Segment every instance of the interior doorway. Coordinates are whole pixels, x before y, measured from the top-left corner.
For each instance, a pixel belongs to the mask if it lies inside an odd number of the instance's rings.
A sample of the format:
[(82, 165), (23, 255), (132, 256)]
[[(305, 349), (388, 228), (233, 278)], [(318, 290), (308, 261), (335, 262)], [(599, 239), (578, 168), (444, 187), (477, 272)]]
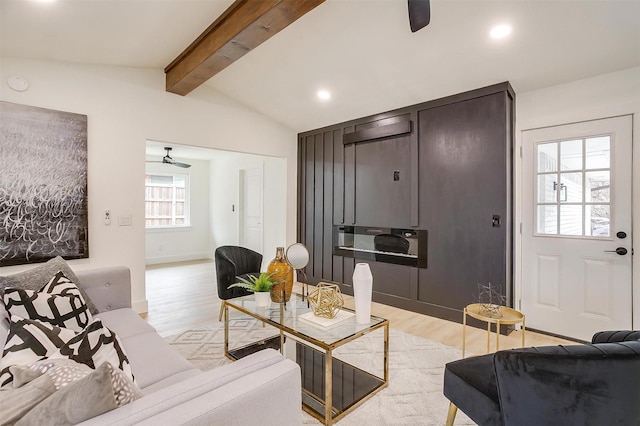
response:
[[(252, 242), (244, 242), (258, 249), (268, 261), (276, 246), (281, 246), (286, 240), (286, 202), (270, 202), (267, 210), (263, 206), (263, 200), (286, 200), (287, 195), (281, 184), (286, 180), (286, 159), (255, 154), (241, 153), (148, 140), (146, 144), (146, 162), (145, 172), (153, 171), (162, 174), (179, 173), (188, 175), (190, 208), (190, 225), (179, 227), (159, 227), (145, 229), (145, 262), (150, 267), (176, 266), (192, 262), (205, 263), (204, 268), (214, 270), (213, 259), (215, 248), (225, 245), (239, 245), (240, 204), (246, 205), (247, 238)], [(163, 300), (162, 280), (155, 274), (147, 274), (146, 291), (150, 311), (156, 308), (150, 305)], [(173, 147), (172, 158), (179, 162), (189, 164), (188, 169), (161, 162), (167, 145)], [(189, 286), (189, 276), (172, 276), (176, 288)], [(205, 287), (189, 291), (209, 293), (215, 292), (215, 283), (206, 283)], [(241, 175), (246, 187), (243, 192), (247, 196), (245, 201), (239, 198)], [(258, 228), (250, 225), (251, 220)]]
[(249, 168), (239, 170), (239, 193), (238, 197), (239, 203), (239, 245), (255, 251), (259, 253), (263, 253), (263, 213), (264, 209), (263, 188), (263, 177), (264, 173), (262, 163), (261, 165)]

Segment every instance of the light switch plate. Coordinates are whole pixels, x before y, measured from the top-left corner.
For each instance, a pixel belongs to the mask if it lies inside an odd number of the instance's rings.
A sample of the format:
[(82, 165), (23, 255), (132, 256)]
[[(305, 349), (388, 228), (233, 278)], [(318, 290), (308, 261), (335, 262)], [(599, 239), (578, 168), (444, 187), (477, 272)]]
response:
[(118, 225), (121, 226), (131, 226), (132, 224), (132, 216), (130, 215), (119, 215), (118, 218)]

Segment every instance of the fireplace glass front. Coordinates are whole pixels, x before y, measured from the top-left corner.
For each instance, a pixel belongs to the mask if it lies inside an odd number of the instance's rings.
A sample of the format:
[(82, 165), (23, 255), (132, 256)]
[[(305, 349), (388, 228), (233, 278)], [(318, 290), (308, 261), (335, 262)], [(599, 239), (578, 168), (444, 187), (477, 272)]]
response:
[(341, 256), (364, 260), (369, 260), (423, 268), (427, 268), (427, 230), (422, 230), (353, 226), (334, 226), (334, 254)]

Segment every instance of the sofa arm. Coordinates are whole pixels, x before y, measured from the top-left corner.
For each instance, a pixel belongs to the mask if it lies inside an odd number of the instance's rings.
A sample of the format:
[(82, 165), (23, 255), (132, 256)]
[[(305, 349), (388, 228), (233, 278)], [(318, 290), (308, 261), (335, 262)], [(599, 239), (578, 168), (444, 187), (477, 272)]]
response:
[(535, 425), (577, 424), (584, 425), (619, 424), (640, 424), (640, 385), (640, 342), (624, 342), (565, 346), (552, 346), (500, 351), (494, 355), (494, 365), (498, 387), (499, 400), (505, 426), (514, 425), (522, 426)]
[(134, 402), (83, 422), (82, 426), (107, 425), (133, 425), (146, 424), (150, 425), (167, 424), (237, 425), (272, 424), (282, 426), (298, 426), (302, 424), (301, 401), (301, 375), (299, 366), (291, 360), (283, 358), (280, 353), (271, 349), (266, 349), (229, 364), (221, 366), (149, 394)]
[(619, 331), (602, 331), (595, 333), (592, 339), (592, 343), (609, 343), (640, 340), (640, 331), (624, 330)]
[(98, 268), (74, 271), (79, 281), (78, 285), (81, 286), (94, 304), (99, 312), (108, 311), (123, 308), (131, 308), (131, 280), (129, 268), (121, 266)]
[(298, 426), (302, 424), (301, 375), (298, 365), (289, 359), (265, 369), (249, 374), (225, 386), (217, 388), (161, 413), (152, 416), (137, 424), (152, 426), (161, 424), (182, 425), (186, 424), (208, 426), (214, 425), (227, 426), (265, 425), (282, 426)]

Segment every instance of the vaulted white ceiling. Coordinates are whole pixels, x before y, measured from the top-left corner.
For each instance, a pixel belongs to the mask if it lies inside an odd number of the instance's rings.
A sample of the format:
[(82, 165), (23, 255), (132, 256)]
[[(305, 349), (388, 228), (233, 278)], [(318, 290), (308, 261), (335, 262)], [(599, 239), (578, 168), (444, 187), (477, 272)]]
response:
[[(517, 92), (524, 92), (640, 65), (640, 0), (573, 1), (563, 0), (431, 0), (431, 25), (414, 34), (409, 31), (406, 0), (328, 0), (211, 79), (205, 84), (297, 131), (304, 131), (509, 80)], [(121, 66), (163, 69), (173, 59), (231, 4), (233, 0), (65, 0), (44, 4), (29, 0), (0, 0), (0, 52), (2, 56)], [(487, 36), (491, 26), (504, 21), (513, 27), (512, 37), (499, 41), (492, 40)], [(321, 103), (314, 95), (320, 87), (332, 91), (331, 101)]]

